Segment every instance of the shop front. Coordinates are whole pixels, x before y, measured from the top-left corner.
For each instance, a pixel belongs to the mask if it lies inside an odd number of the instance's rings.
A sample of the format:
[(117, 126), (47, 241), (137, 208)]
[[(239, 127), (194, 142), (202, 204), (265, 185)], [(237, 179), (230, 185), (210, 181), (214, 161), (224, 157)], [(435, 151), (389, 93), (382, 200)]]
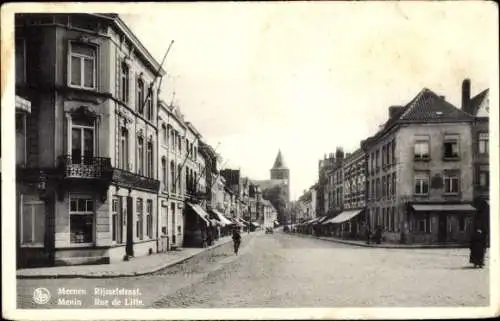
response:
[(407, 223), (409, 232), (406, 238), (408, 243), (439, 244), (440, 243), (457, 243), (464, 244), (468, 242), (473, 228), (475, 215), (477, 210), (471, 204), (411, 204)]

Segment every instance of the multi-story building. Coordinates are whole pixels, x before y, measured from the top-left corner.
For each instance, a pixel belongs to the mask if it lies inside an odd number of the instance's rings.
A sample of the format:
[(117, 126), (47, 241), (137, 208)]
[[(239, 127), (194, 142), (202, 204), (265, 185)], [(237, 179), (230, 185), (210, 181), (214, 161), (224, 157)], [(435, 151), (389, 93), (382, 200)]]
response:
[(159, 184), (156, 175), (157, 157), (157, 79), (166, 73), (120, 18), (112, 14), (20, 14), (15, 16), (16, 60), (16, 94), (31, 102), (31, 113), (25, 119), (25, 147), (24, 166), (19, 166), (17, 175), (18, 217), (18, 258), (21, 266), (36, 265), (74, 264), (120, 260), (125, 256), (139, 256), (155, 251), (158, 237), (156, 203)]
[(343, 211), (332, 219), (325, 222), (325, 224), (335, 224), (334, 234), (341, 237), (354, 238), (358, 238), (361, 234), (365, 220), (365, 201), (366, 179), (365, 156), (362, 150), (359, 149), (352, 153), (347, 153), (343, 161), (343, 187), (342, 191), (343, 199)]
[(317, 189), (316, 206), (317, 216), (326, 216), (328, 212), (330, 203), (329, 199), (328, 188), (328, 174), (335, 163), (335, 156), (331, 153), (327, 156), (325, 153), (324, 159), (318, 161), (318, 180)]
[(489, 200), (490, 189), (489, 168), (489, 89), (484, 90), (475, 96), (471, 98), (470, 79), (464, 79), (462, 87), (462, 110), (474, 116), (474, 121), (472, 124), (472, 144), (474, 185), (474, 205), (478, 211), (475, 222), (476, 227), (484, 228), (488, 234), (489, 228), (489, 215), (490, 211)]
[(377, 226), (383, 228), (385, 240), (411, 243), (458, 242), (468, 240), (471, 222), (475, 209), (471, 206), (473, 195), (473, 179), (471, 141), (471, 125), (473, 117), (450, 104), (444, 98), (427, 89), (423, 90), (405, 106), (394, 106), (389, 108), (389, 119), (376, 134), (362, 142), (362, 147), (367, 159), (368, 170), (367, 181), (369, 223), (372, 229)]
[(326, 173), (327, 181), (325, 192), (325, 210), (328, 215), (335, 216), (342, 212), (343, 208), (343, 169), (344, 153), (341, 147), (337, 147), (336, 150), (334, 160), (329, 169)]
[(201, 135), (189, 122), (186, 122), (179, 108), (160, 101), (159, 123), (159, 177), (161, 182), (161, 186), (159, 195), (160, 227), (161, 235), (168, 240), (168, 247), (178, 248), (183, 246), (184, 236), (185, 217), (182, 212), (185, 210), (185, 202), (195, 195), (195, 185), (198, 179), (199, 174), (198, 153), (198, 142)]

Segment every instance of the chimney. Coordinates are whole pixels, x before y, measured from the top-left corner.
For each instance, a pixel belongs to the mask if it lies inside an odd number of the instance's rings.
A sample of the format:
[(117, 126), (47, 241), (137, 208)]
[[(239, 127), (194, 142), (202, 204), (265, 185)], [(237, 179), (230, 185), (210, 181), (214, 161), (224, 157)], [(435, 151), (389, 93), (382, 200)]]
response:
[(462, 85), (462, 105), (461, 107), (463, 111), (468, 112), (469, 112), (470, 96), (471, 86), (470, 79), (464, 79)]

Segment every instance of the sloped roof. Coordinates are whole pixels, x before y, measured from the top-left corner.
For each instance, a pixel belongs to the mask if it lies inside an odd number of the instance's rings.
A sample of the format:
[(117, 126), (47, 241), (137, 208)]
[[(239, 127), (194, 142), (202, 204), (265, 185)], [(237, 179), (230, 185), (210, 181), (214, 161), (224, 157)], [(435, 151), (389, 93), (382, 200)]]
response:
[(489, 92), (489, 89), (487, 89), (470, 99), (469, 108), (470, 114), (473, 114), (471, 115), (476, 116), (479, 110), (479, 108), (483, 102), (488, 96)]
[(452, 122), (473, 121), (473, 117), (469, 114), (456, 107), (432, 91), (426, 88), (424, 88), (405, 106), (396, 109), (392, 117), (388, 119), (381, 129), (377, 133), (363, 141), (362, 142), (362, 146), (367, 143), (369, 143), (381, 136), (398, 123), (426, 123), (435, 122), (439, 123)]
[(472, 118), (469, 114), (454, 106), (443, 98), (439, 96), (435, 93), (425, 87), (407, 107), (408, 107), (399, 119), (400, 121), (421, 122), (443, 122), (466, 121), (471, 121)]
[(286, 168), (287, 168), (282, 155), (281, 150), (279, 150), (273, 166), (273, 169)]

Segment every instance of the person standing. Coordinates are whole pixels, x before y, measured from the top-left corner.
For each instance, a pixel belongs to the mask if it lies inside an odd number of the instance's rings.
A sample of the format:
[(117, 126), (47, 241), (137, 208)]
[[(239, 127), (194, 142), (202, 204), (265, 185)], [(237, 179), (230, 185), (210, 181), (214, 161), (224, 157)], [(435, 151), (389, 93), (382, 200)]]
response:
[(469, 263), (473, 263), (474, 267), (478, 267), (478, 265), (481, 269), (484, 265), (484, 259), (486, 248), (486, 239), (485, 235), (479, 227), (471, 236), (470, 245), (470, 256)]

